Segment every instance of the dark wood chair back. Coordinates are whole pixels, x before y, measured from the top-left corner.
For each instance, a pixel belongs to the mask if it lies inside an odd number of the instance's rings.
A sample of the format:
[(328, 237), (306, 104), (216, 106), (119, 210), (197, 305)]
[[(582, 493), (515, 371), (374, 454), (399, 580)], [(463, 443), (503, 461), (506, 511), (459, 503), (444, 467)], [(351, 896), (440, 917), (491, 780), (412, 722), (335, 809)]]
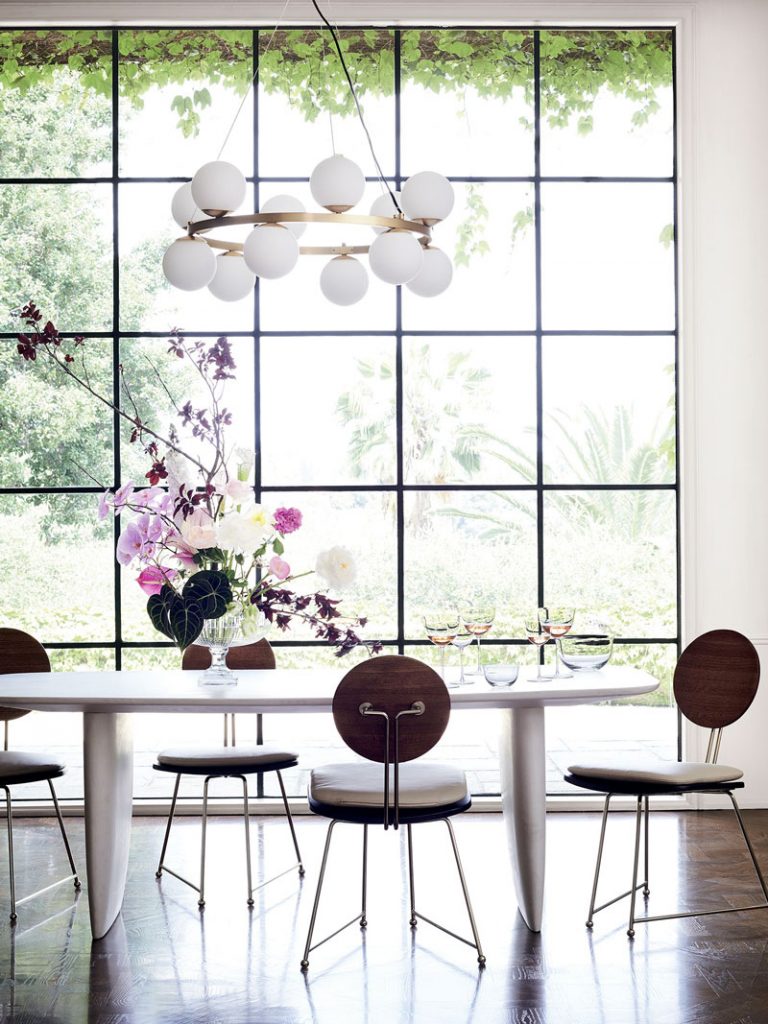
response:
[[(46, 651), (35, 638), (23, 631), (12, 628), (0, 628), (0, 675), (21, 672), (50, 672), (50, 662)], [(0, 721), (7, 722), (28, 715), (30, 711), (13, 708), (0, 707)]]
[[(254, 643), (232, 647), (228, 651), (226, 662), (228, 667), (233, 670), (275, 669), (276, 665), (274, 650), (265, 638)], [(204, 646), (193, 644), (185, 650), (182, 659), (182, 669), (199, 670), (205, 670), (210, 667), (211, 661), (210, 649)]]
[[(339, 683), (333, 699), (333, 713), (335, 724), (344, 742), (355, 752), (371, 761), (394, 763), (412, 760), (432, 749), (443, 735), (448, 723), (450, 712), (450, 699), (445, 685), (438, 673), (429, 666), (413, 658), (397, 655), (385, 655), (372, 658), (352, 668)], [(398, 730), (394, 727), (397, 713), (412, 711), (417, 702), (424, 704), (422, 713), (402, 715), (398, 720)], [(386, 729), (386, 719), (379, 714), (363, 714), (361, 708), (370, 704), (369, 712), (382, 712), (389, 716), (390, 728)], [(397, 731), (399, 735), (398, 751), (394, 750)], [(387, 756), (386, 734), (389, 734), (389, 752)]]
[(674, 695), (680, 710), (693, 723), (704, 728), (721, 729), (740, 719), (751, 704), (756, 694), (760, 676), (760, 664), (756, 649), (748, 638), (736, 631), (721, 629), (708, 632), (695, 639), (682, 653), (674, 673)]

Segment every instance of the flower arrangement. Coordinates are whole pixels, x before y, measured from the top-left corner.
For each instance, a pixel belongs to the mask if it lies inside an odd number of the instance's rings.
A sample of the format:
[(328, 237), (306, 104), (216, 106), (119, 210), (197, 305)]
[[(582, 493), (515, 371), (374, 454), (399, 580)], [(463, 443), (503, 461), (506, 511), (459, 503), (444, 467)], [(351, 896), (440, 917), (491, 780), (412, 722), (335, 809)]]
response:
[[(168, 355), (188, 362), (195, 370), (209, 399), (205, 408), (177, 402), (161, 373), (152, 367), (173, 406), (185, 441), (174, 424), (163, 435), (141, 417), (121, 365), (120, 376), (125, 403), (120, 406), (92, 386), (87, 364), (87, 342), (81, 335), (64, 339), (31, 301), (17, 312), (27, 330), (17, 336), (17, 351), (23, 359), (49, 358), (58, 370), (129, 423), (131, 443), (141, 444), (150, 466), (140, 487), (130, 480), (116, 490), (107, 489), (97, 503), (100, 520), (112, 514), (123, 518), (116, 554), (121, 565), (138, 569), (137, 583), (148, 596), (147, 611), (153, 626), (183, 649), (199, 638), (205, 622), (232, 613), (241, 617), (242, 640), (257, 639), (271, 623), (285, 632), (295, 620), (309, 623), (316, 637), (336, 646), (339, 657), (363, 642), (356, 631), (366, 625), (365, 617), (345, 618), (338, 609), (339, 601), (322, 589), (312, 593), (297, 593), (290, 584), (314, 571), (327, 586), (340, 591), (354, 581), (356, 571), (352, 554), (342, 546), (319, 553), (314, 569), (295, 573), (285, 558), (285, 538), (302, 528), (302, 511), (291, 507), (269, 508), (255, 501), (253, 483), (254, 451), (225, 444), (225, 429), (233, 424), (231, 413), (221, 404), (224, 381), (234, 378), (235, 365), (228, 339), (188, 341), (175, 330), (169, 337)], [(378, 642), (367, 642), (373, 654), (382, 648)]]

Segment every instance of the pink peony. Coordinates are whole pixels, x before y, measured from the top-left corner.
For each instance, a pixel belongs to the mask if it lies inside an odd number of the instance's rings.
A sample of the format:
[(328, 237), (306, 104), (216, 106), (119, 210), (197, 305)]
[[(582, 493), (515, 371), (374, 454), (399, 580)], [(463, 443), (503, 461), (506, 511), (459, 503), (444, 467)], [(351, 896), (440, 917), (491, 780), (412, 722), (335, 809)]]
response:
[(271, 558), (269, 565), (269, 572), (276, 576), (278, 580), (285, 580), (291, 573), (290, 565), (278, 556), (276, 555)]
[(159, 594), (163, 586), (166, 582), (170, 583), (178, 574), (177, 570), (170, 568), (163, 568), (156, 566), (148, 566), (137, 576), (137, 581), (141, 589), (148, 595)]
[(282, 507), (277, 509), (274, 515), (274, 526), (277, 532), (283, 535), (291, 533), (299, 529), (302, 524), (302, 514), (300, 510), (296, 508), (288, 508)]

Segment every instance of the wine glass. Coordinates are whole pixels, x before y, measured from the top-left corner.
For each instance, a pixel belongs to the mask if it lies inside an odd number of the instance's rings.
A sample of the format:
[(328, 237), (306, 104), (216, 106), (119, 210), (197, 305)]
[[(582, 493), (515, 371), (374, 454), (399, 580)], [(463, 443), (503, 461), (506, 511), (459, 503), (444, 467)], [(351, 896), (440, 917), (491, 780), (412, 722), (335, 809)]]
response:
[(424, 615), (424, 625), (427, 636), (432, 643), (440, 649), (440, 667), (443, 680), (447, 686), (455, 687), (459, 685), (455, 682), (449, 684), (446, 679), (445, 658), (445, 648), (452, 644), (459, 630), (459, 618), (456, 612), (435, 611)]
[[(544, 627), (538, 614), (526, 617), (524, 625), (527, 638), (535, 647), (540, 648), (544, 646), (550, 639), (550, 635)], [(541, 668), (543, 668), (539, 662), (538, 667), (538, 674), (531, 680), (538, 682), (549, 681), (550, 677), (542, 674)]]
[(538, 613), (539, 619), (548, 636), (555, 641), (555, 671), (552, 678), (572, 678), (572, 673), (568, 671), (560, 671), (560, 660), (557, 640), (568, 633), (573, 624), (575, 611), (572, 607), (562, 606), (539, 607)]
[(477, 661), (475, 669), (467, 674), (482, 675), (480, 656), (480, 637), (488, 632), (494, 623), (495, 615), (495, 608), (488, 603), (470, 605), (461, 611), (461, 619), (467, 631), (471, 633), (477, 640)]
[(459, 649), (460, 655), (460, 668), (459, 685), (464, 685), (467, 681), (465, 677), (464, 662), (464, 651), (472, 642), (475, 638), (475, 635), (467, 629), (465, 625), (460, 624), (459, 629), (452, 641), (453, 645)]

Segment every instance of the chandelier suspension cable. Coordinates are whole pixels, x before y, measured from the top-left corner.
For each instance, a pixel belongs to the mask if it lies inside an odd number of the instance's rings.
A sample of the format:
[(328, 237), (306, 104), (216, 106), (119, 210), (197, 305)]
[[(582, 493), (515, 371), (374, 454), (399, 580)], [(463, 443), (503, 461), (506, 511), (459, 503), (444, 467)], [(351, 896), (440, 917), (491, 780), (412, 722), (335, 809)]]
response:
[(328, 29), (334, 42), (337, 53), (354, 101), (358, 117), (365, 134), (372, 157), (380, 179), (386, 188), (397, 213), (402, 215), (402, 210), (390, 186), (386, 180), (376, 154), (370, 134), (366, 124), (354, 85), (345, 60), (343, 54), (337, 32), (321, 10), (316, 0), (311, 0), (316, 11)]

